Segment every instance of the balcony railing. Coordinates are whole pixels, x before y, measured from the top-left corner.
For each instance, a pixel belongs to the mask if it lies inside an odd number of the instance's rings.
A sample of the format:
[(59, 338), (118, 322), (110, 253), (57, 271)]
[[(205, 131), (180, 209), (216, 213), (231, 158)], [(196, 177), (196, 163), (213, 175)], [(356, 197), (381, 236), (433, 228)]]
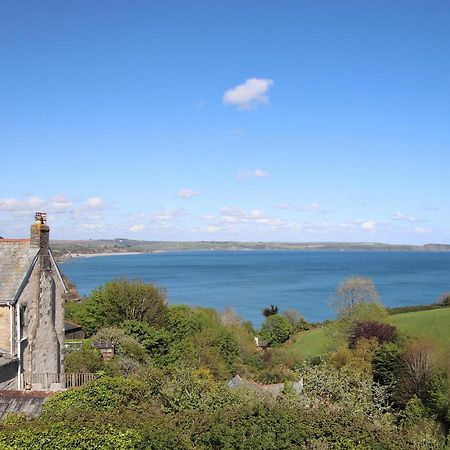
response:
[(64, 389), (74, 387), (78, 387), (96, 379), (98, 375), (94, 373), (67, 373), (63, 374), (53, 373), (41, 373), (36, 374), (24, 373), (22, 376), (22, 388), (35, 390)]

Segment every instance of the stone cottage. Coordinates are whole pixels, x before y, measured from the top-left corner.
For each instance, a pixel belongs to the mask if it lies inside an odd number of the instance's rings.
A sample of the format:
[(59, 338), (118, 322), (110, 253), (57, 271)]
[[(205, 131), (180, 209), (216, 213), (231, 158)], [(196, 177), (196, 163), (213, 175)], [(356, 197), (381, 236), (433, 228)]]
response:
[(46, 213), (36, 213), (35, 222), (31, 227), (30, 239), (0, 239), (0, 389), (15, 389), (48, 390), (61, 388), (61, 376), (64, 372), (64, 295), (67, 290), (49, 246), (49, 228), (46, 223)]

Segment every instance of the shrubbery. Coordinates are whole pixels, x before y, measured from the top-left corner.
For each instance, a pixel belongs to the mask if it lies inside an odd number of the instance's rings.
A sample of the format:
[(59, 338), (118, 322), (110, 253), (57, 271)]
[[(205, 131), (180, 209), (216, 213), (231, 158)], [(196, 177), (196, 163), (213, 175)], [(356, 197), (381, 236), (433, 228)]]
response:
[[(47, 401), (42, 416), (32, 420), (10, 416), (0, 429), (0, 449), (91, 449), (175, 449), (212, 448), (272, 449), (285, 448), (316, 449), (441, 449), (436, 421), (448, 428), (450, 421), (449, 371), (430, 344), (402, 336), (390, 323), (373, 285), (366, 279), (356, 278), (342, 284), (337, 292), (339, 303), (339, 319), (328, 327), (332, 330), (334, 348), (312, 364), (296, 360), (285, 343), (293, 333), (309, 326), (295, 310), (279, 314), (276, 305), (269, 307), (259, 335), (275, 348), (265, 350), (257, 349), (254, 340), (255, 330), (229, 309), (220, 315), (213, 309), (165, 304), (165, 291), (142, 283), (117, 280), (98, 288), (84, 303), (68, 304), (69, 317), (83, 325), (94, 340), (110, 340), (115, 344), (116, 356), (106, 363), (87, 340), (80, 352), (66, 354), (66, 369), (77, 372), (99, 372), (99, 378), (86, 386), (59, 394)], [(235, 374), (264, 383), (288, 382), (278, 399), (254, 390), (227, 388), (227, 381)], [(305, 382), (303, 392), (298, 395), (288, 383), (301, 379)]]
[(368, 320), (364, 321), (359, 321), (354, 324), (349, 340), (349, 344), (350, 348), (355, 348), (359, 340), (364, 339), (368, 340), (373, 338), (377, 340), (378, 344), (384, 344), (390, 342), (394, 342), (397, 338), (397, 329), (393, 326), (388, 324)]

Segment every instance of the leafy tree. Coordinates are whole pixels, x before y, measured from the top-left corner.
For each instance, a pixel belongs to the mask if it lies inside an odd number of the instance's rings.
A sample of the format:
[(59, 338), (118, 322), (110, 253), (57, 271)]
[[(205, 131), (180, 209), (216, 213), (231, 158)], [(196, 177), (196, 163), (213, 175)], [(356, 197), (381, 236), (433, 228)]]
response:
[(264, 317), (269, 317), (269, 316), (278, 314), (279, 309), (277, 305), (270, 305), (270, 307), (267, 307), (263, 309), (262, 313)]
[(352, 330), (351, 334), (349, 338), (349, 348), (355, 348), (359, 340), (364, 339), (368, 340), (374, 338), (378, 341), (378, 344), (382, 344), (390, 342), (394, 342), (397, 338), (398, 333), (396, 327), (391, 325), (373, 321), (358, 321), (354, 326)]
[(437, 418), (448, 425), (450, 424), (450, 375), (443, 370), (439, 370), (429, 381), (427, 387), (424, 401), (426, 405)]
[(80, 351), (74, 351), (66, 353), (64, 362), (65, 366), (66, 373), (94, 373), (104, 369), (104, 363), (103, 358), (100, 352), (96, 349), (91, 348), (87, 347), (83, 347)]
[(294, 309), (290, 309), (283, 312), (282, 315), (288, 319), (292, 326), (294, 332), (297, 332), (303, 330), (309, 329), (311, 325), (306, 322), (304, 318), (298, 311)]
[(127, 334), (123, 329), (115, 327), (108, 327), (100, 329), (93, 337), (93, 340), (106, 341), (111, 341), (115, 347), (115, 355), (126, 357), (134, 360), (140, 363), (144, 363), (147, 359), (147, 353), (144, 347), (135, 339)]
[(126, 320), (137, 320), (144, 321), (157, 328), (164, 324), (167, 311), (167, 299), (165, 289), (157, 287), (151, 284), (144, 284), (138, 280), (130, 281), (123, 279), (118, 279), (107, 283), (95, 289), (82, 303), (70, 305), (68, 312), (70, 317), (82, 326), (88, 336), (96, 332), (99, 328), (107, 326), (115, 326)]
[(280, 344), (288, 340), (292, 332), (292, 326), (289, 320), (285, 317), (276, 314), (274, 315), (269, 315), (265, 320), (261, 328), (261, 337), (266, 340), (267, 340), (270, 345), (275, 345)]
[(370, 278), (362, 277), (352, 277), (345, 280), (337, 289), (332, 299), (332, 304), (339, 316), (346, 315), (353, 307), (363, 304), (370, 304), (381, 305), (380, 297), (375, 287), (373, 282)]
[(373, 377), (375, 382), (388, 387), (390, 393), (392, 393), (397, 381), (397, 373), (400, 362), (400, 356), (402, 352), (402, 347), (397, 343), (388, 343), (382, 345), (376, 349), (372, 362), (373, 370)]

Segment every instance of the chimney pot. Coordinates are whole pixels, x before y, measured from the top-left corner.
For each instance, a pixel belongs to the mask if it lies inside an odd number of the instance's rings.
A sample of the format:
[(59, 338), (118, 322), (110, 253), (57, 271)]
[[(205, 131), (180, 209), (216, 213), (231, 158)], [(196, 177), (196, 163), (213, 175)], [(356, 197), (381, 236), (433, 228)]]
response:
[(49, 233), (50, 229), (46, 224), (46, 212), (36, 212), (35, 217), (35, 223), (31, 226), (30, 241), (30, 247), (37, 247), (43, 250), (48, 250), (49, 246)]

